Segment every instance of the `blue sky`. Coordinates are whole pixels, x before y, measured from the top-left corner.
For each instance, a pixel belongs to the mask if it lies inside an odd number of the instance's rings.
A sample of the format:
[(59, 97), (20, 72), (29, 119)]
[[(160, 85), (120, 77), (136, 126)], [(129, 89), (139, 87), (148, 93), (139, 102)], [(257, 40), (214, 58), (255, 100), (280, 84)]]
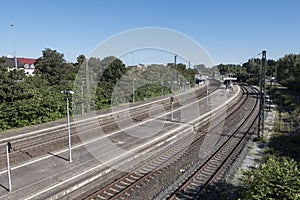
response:
[(240, 1), (236, 0), (117, 0), (88, 0), (84, 1), (74, 0), (15, 0), (1, 2), (0, 23), (0, 55), (13, 54), (13, 34), (10, 24), (15, 24), (16, 50), (18, 57), (40, 57), (43, 49), (48, 48), (54, 49), (64, 54), (67, 61), (75, 61), (79, 54), (89, 54), (97, 45), (113, 35), (130, 29), (146, 27), (158, 27), (172, 29), (187, 35), (199, 43), (209, 54), (215, 63), (234, 63), (239, 64), (256, 55), (263, 50), (267, 50), (267, 58), (277, 59), (288, 53), (300, 53), (300, 1), (294, 0), (275, 0), (271, 1), (251, 0)]

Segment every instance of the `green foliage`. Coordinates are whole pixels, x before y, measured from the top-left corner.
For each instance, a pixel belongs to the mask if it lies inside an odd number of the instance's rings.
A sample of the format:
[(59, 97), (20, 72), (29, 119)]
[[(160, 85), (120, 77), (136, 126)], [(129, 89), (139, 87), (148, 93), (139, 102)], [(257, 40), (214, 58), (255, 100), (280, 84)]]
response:
[(269, 152), (275, 155), (280, 156), (287, 156), (295, 160), (300, 164), (300, 110), (299, 93), (295, 91), (289, 90), (285, 88), (279, 87), (280, 88), (274, 87), (269, 92), (271, 97), (274, 101), (278, 107), (277, 106), (278, 113), (274, 124), (273, 131), (273, 136), (269, 142)]
[(42, 51), (43, 56), (39, 58), (36, 61), (35, 66), (36, 64), (37, 73), (35, 73), (48, 81), (50, 85), (58, 85), (64, 83), (69, 82), (75, 79), (75, 76), (78, 70), (78, 66), (76, 66), (71, 63), (66, 63), (65, 59), (63, 54), (59, 53), (55, 50), (52, 50), (48, 48)]
[(105, 70), (104, 70), (100, 80), (105, 82), (109, 82), (113, 84), (116, 84), (119, 79), (127, 72), (128, 68), (126, 68), (122, 61), (112, 56), (111, 56), (103, 59), (100, 64), (101, 65), (102, 65), (104, 69), (105, 66)]
[(279, 87), (279, 88), (274, 87), (272, 90), (269, 90), (271, 97), (278, 106), (278, 112), (274, 123), (272, 136), (269, 141), (268, 145), (267, 154), (263, 159), (261, 166), (256, 170), (250, 170), (249, 172), (245, 172), (245, 177), (243, 181), (246, 191), (244, 198), (247, 199), (300, 199), (300, 174), (299, 170), (300, 158), (300, 108), (298, 96), (300, 94), (296, 91), (289, 90), (286, 88)]
[(271, 156), (263, 163), (262, 163), (258, 169), (245, 172), (243, 183), (246, 189), (244, 199), (275, 199), (300, 199), (300, 173), (299, 168), (294, 160), (283, 158), (278, 158)]
[(77, 58), (77, 62), (78, 63), (74, 64), (80, 66), (85, 63), (86, 59), (85, 55), (82, 55), (82, 54), (78, 56)]
[[(230, 76), (237, 77), (238, 81), (247, 82), (254, 85), (258, 85), (259, 81), (259, 77), (261, 64), (261, 59), (257, 58), (253, 58), (248, 60), (248, 62), (241, 64), (243, 65), (228, 64), (224, 65), (224, 64), (217, 65), (217, 67), (220, 73), (225, 76)], [(269, 78), (275, 76), (276, 66), (276, 61), (269, 59), (271, 60), (267, 60), (266, 74), (267, 78)]]
[(248, 78), (249, 76), (247, 72), (247, 68), (240, 65), (226, 64), (228, 65), (221, 64), (217, 66), (217, 67), (221, 75), (235, 77), (239, 80), (237, 81), (245, 82)]
[(286, 55), (282, 58), (278, 60), (277, 64), (277, 68), (278, 80), (281, 84), (287, 87), (292, 90), (297, 91), (299, 91), (300, 89), (300, 54), (290, 54)]
[(0, 131), (12, 128), (16, 128), (60, 119), (66, 116), (66, 108), (64, 96), (60, 94), (60, 90), (69, 89), (71, 88), (72, 82), (76, 74), (76, 68), (70, 63), (66, 63), (62, 55), (51, 49), (47, 49), (43, 51), (43, 56), (38, 59), (36, 64), (38, 72), (35, 76), (26, 77), (23, 70), (18, 70), (6, 71), (8, 70), (0, 66)]
[[(8, 129), (31, 125), (55, 120), (66, 116), (66, 105), (65, 96), (59, 93), (62, 90), (74, 90), (75, 94), (70, 99), (72, 114), (77, 115), (95, 110), (101, 110), (124, 103), (133, 102), (133, 88), (135, 101), (141, 101), (169, 93), (173, 90), (175, 92), (184, 87), (195, 84), (194, 77), (197, 69), (187, 69), (185, 64), (180, 63), (175, 66), (171, 63), (166, 66), (153, 64), (147, 67), (138, 68), (134, 67), (129, 68), (124, 65), (121, 60), (111, 56), (102, 59), (96, 58), (91, 58), (87, 59), (84, 55), (78, 55), (76, 63), (67, 63), (64, 58), (63, 54), (51, 49), (47, 48), (42, 51), (42, 56), (36, 60), (36, 75), (31, 77), (27, 77), (22, 70), (18, 71), (6, 71), (8, 70), (0, 66), (0, 131)], [(91, 94), (90, 91), (95, 91), (95, 94)], [(207, 70), (203, 65), (203, 71)], [(76, 76), (82, 78), (76, 80)]]
[[(175, 93), (181, 87), (195, 84), (194, 78), (196, 73), (200, 73), (204, 75), (214, 76), (218, 74), (218, 69), (223, 76), (229, 73), (235, 76), (241, 81), (248, 81), (254, 83), (258, 83), (258, 78), (259, 68), (261, 63), (260, 59), (250, 59), (242, 65), (220, 65), (211, 69), (206, 68), (204, 65), (198, 65), (193, 69), (187, 68), (185, 64), (179, 63), (175, 67), (173, 63), (169, 63), (165, 66), (152, 64), (151, 66), (140, 68), (129, 68), (124, 65), (121, 60), (111, 56), (102, 59), (96, 58), (91, 58), (87, 60), (84, 55), (78, 55), (76, 63), (67, 63), (64, 58), (63, 54), (51, 49), (47, 48), (42, 51), (42, 56), (38, 58), (35, 64), (37, 72), (35, 76), (31, 77), (26, 77), (23, 71), (18, 71), (14, 70), (10, 71), (1, 66), (4, 61), (3, 57), (0, 59), (0, 105), (1, 109), (0, 114), (0, 130), (4, 130), (9, 128), (25, 126), (55, 120), (64, 117), (66, 113), (65, 102), (64, 96), (60, 94), (60, 90), (66, 90), (71, 89), (75, 91), (73, 98), (76, 99), (76, 105), (71, 106), (73, 114), (80, 114), (83, 108), (84, 112), (88, 112), (92, 110), (101, 110), (116, 105), (133, 101), (133, 81), (135, 80), (134, 96), (135, 101), (139, 101), (169, 93), (173, 90)], [(277, 65), (278, 71), (278, 80), (283, 84), (295, 91), (299, 89), (300, 72), (299, 67), (299, 55), (290, 54), (284, 57), (277, 62), (273, 60), (268, 60), (267, 76), (274, 76), (275, 72), (275, 65)], [(80, 75), (84, 79), (75, 81), (76, 75)], [(94, 94), (84, 93), (91, 90), (97, 92)], [(81, 69), (80, 66), (84, 66), (88, 62), (88, 68)], [(72, 99), (69, 100), (73, 103)]]

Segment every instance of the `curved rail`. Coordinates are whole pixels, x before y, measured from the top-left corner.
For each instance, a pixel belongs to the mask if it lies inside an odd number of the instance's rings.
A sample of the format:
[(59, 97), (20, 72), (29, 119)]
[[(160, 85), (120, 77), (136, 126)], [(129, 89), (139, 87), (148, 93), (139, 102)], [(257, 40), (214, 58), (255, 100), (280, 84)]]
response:
[[(198, 199), (200, 195), (207, 186), (213, 182), (215, 182), (223, 172), (230, 160), (232, 160), (234, 156), (236, 156), (243, 146), (247, 138), (248, 132), (253, 126), (258, 116), (256, 109), (258, 105), (258, 99), (257, 97), (254, 105), (244, 121), (240, 124), (238, 128), (207, 160), (200, 168), (196, 171), (178, 188), (172, 193), (168, 199)], [(252, 88), (253, 91), (257, 89)], [(249, 125), (249, 121), (251, 122)]]
[[(105, 187), (94, 193), (85, 199), (113, 199), (124, 198), (129, 194), (132, 189), (152, 178), (159, 175), (168, 166), (180, 159), (184, 156), (197, 149), (205, 137), (206, 133), (204, 133), (208, 126), (207, 122), (203, 127), (199, 128), (197, 135), (196, 139), (188, 146), (183, 145), (184, 149), (181, 148), (183, 144), (191, 139), (191, 136), (185, 138), (181, 141), (177, 141), (174, 145), (169, 147), (170, 148), (164, 151), (166, 152), (151, 159), (146, 163), (132, 172), (125, 175)], [(237, 101), (235, 106), (230, 107), (230, 114), (226, 116), (226, 122), (232, 122), (235, 116), (245, 104), (247, 98), (245, 98), (241, 101)], [(152, 170), (159, 165), (161, 170)], [(169, 152), (176, 152), (170, 155)], [(160, 160), (162, 162), (156, 162), (156, 160)], [(145, 170), (145, 168), (149, 170)]]

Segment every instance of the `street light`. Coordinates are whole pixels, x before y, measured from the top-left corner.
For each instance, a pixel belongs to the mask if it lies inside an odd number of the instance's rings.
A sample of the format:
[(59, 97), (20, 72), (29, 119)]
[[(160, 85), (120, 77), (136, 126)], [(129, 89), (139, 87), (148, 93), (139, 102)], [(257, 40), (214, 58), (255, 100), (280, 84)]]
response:
[(14, 50), (13, 54), (14, 54), (15, 67), (16, 71), (18, 68), (17, 64), (16, 49), (15, 33), (15, 31), (14, 24), (9, 25), (12, 27), (13, 33), (13, 38), (14, 46)]
[(135, 79), (133, 79), (132, 82), (132, 89), (133, 101), (132, 99), (133, 103), (135, 103), (135, 98), (134, 93), (135, 95), (134, 83)]
[(7, 165), (8, 181), (8, 190), (11, 191), (12, 191), (11, 175), (11, 171), (9, 158), (9, 154), (11, 150), (12, 149), (11, 144), (9, 141), (6, 146), (6, 151), (7, 161)]
[(177, 68), (176, 63), (177, 55), (174, 55), (174, 63), (175, 77), (175, 81), (179, 81), (178, 80)]
[(177, 87), (178, 90), (178, 88), (177, 81), (173, 81), (175, 82), (172, 84), (172, 92), (174, 92), (174, 86), (176, 86), (175, 91)]
[(132, 54), (132, 67), (134, 67), (134, 52), (130, 53)]
[(209, 102), (208, 100), (209, 96), (209, 91), (208, 86), (209, 82), (206, 78), (205, 82), (206, 88), (206, 102), (207, 106)]
[(146, 99), (148, 99), (148, 94), (150, 87), (151, 86), (147, 86), (146, 91)]
[(74, 93), (74, 91), (68, 90), (62, 90), (61, 92), (62, 94), (66, 94), (66, 98), (67, 114), (67, 121), (68, 133), (68, 137), (69, 153), (69, 161), (72, 162), (71, 147), (71, 141), (70, 126), (69, 108), (69, 101), (68, 99), (69, 95), (75, 94)]
[(163, 96), (163, 95), (164, 90), (163, 92), (164, 87), (163, 89), (164, 83), (164, 79), (163, 81), (164, 77), (162, 77), (161, 82), (161, 96)]
[(81, 105), (81, 115), (85, 114), (84, 113), (84, 109), (83, 96), (83, 86), (85, 83), (83, 80), (80, 85), (81, 87), (81, 102), (82, 100)]
[(206, 79), (205, 83), (206, 81), (205, 85), (206, 83), (206, 92), (207, 98), (209, 94), (208, 85), (209, 83), (207, 79)]

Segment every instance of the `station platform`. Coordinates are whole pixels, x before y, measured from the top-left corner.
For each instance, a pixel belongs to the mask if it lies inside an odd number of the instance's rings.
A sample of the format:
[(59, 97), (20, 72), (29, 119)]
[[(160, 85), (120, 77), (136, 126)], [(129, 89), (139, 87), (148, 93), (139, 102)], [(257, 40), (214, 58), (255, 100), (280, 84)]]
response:
[[(127, 152), (139, 149), (142, 149), (161, 137), (163, 141), (167, 141), (167, 134), (171, 134), (174, 130), (178, 131), (189, 126), (189, 122), (194, 121), (187, 115), (180, 119), (180, 123), (176, 122), (176, 112), (181, 113), (183, 108), (174, 111), (175, 119), (173, 123), (160, 116), (156, 119), (166, 120), (165, 126), (151, 139), (143, 138), (134, 146), (128, 147), (132, 138), (120, 132), (116, 132), (109, 136), (96, 138), (92, 141), (86, 141), (72, 148), (72, 162), (68, 162), (68, 148), (55, 152), (49, 152), (49, 154), (29, 161), (19, 165), (11, 166), (12, 186), (12, 191), (8, 191), (8, 181), (7, 170), (3, 169), (0, 173), (0, 199), (55, 199), (63, 197), (73, 199), (69, 195), (74, 191), (97, 179), (103, 178), (110, 173), (116, 164), (119, 164), (126, 159), (132, 160), (132, 154)], [(208, 97), (203, 98), (198, 105), (202, 116), (215, 109), (230, 102), (240, 94), (240, 87), (234, 86), (233, 91), (229, 92), (223, 89), (219, 89)], [(53, 123), (63, 127), (63, 120)], [(127, 151), (119, 151), (113, 148), (117, 146)], [(43, 125), (31, 128), (33, 131), (43, 127)], [(194, 112), (187, 107), (187, 113)], [(208, 101), (209, 98), (214, 101), (213, 103)], [(91, 149), (97, 153), (97, 155), (91, 152)], [(147, 127), (143, 131), (148, 132)], [(2, 135), (1, 140), (6, 138)]]

